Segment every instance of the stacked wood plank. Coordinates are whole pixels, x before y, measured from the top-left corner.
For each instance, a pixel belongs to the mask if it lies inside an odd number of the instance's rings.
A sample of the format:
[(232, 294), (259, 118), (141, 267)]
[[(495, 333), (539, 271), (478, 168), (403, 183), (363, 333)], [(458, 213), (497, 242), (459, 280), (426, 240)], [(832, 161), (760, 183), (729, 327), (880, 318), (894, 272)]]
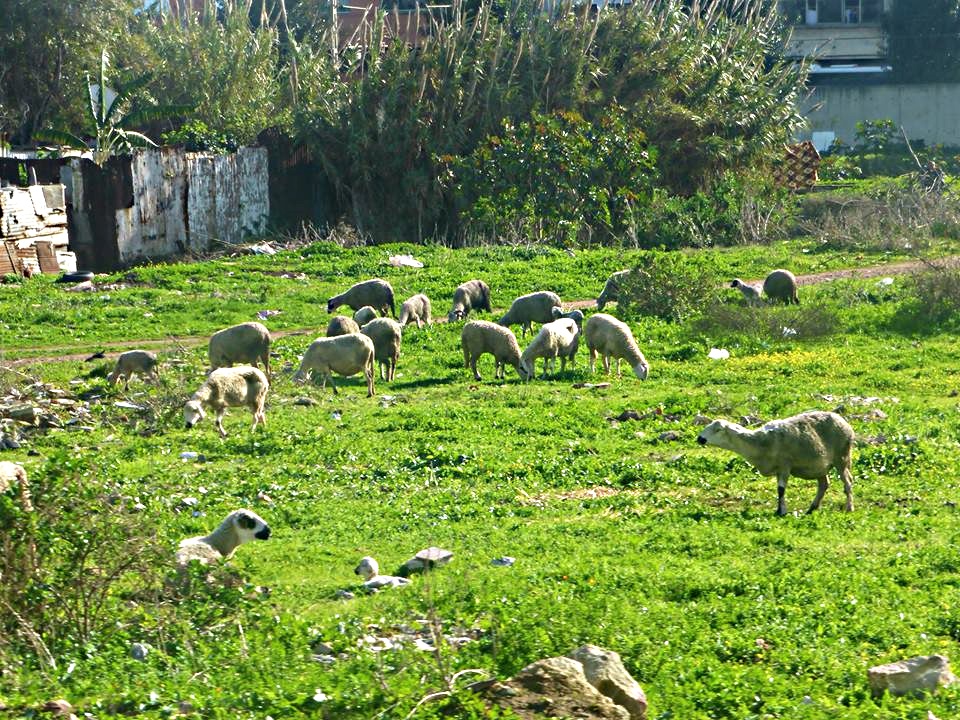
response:
[(35, 185), (26, 188), (14, 187), (0, 187), (0, 276), (11, 273), (28, 275), (36, 272), (55, 273), (61, 271), (57, 256), (64, 254), (68, 246), (67, 216), (62, 185), (39, 186)]

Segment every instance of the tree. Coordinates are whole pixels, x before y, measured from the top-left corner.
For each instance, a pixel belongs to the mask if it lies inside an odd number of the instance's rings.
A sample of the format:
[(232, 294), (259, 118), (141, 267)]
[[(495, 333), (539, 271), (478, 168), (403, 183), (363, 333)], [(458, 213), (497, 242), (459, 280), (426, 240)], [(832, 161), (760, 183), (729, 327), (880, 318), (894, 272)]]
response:
[(910, 2), (906, 0), (897, 0), (885, 19), (889, 58), (895, 79), (900, 82), (912, 83), (935, 82), (960, 82), (960, 0), (926, 0), (922, 2)]

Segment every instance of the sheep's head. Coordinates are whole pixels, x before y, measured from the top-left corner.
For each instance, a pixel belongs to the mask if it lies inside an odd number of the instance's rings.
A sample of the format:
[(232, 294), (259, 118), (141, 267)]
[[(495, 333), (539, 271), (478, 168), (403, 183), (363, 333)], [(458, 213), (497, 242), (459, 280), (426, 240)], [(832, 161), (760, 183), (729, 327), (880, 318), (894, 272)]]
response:
[(730, 287), (734, 288), (738, 288), (742, 286), (744, 283), (738, 278), (734, 278), (730, 284)]
[(329, 299), (327, 303), (327, 313), (331, 313), (335, 310), (337, 306), (334, 302), (333, 299)]
[(633, 366), (633, 370), (638, 379), (643, 380), (647, 378), (649, 370), (649, 365), (644, 361), (642, 360)]
[(184, 420), (186, 429), (190, 429), (206, 416), (201, 403), (199, 400), (190, 400), (185, 403), (183, 411)]
[(578, 309), (574, 309), (563, 316), (573, 320), (577, 326), (578, 330), (581, 330), (583, 324), (584, 316), (583, 312)]
[(728, 421), (722, 419), (718, 419), (707, 425), (700, 433), (697, 438), (697, 442), (701, 445), (712, 445), (725, 446), (723, 440), (727, 435), (732, 424)]
[(451, 310), (448, 314), (447, 318), (449, 323), (456, 322), (464, 318), (464, 312), (462, 308), (457, 308)]
[(377, 561), (371, 556), (364, 556), (361, 560), (357, 567), (354, 569), (354, 573), (361, 576), (365, 582), (370, 579), (378, 575), (379, 575), (379, 566)]
[(521, 357), (518, 366), (518, 373), (521, 379), (525, 381), (531, 380), (535, 374), (535, 360), (529, 360), (531, 359)]
[(266, 521), (254, 512), (247, 509), (234, 510), (226, 519), (233, 524), (236, 532), (241, 544), (247, 542), (254, 540), (268, 540), (271, 534), (271, 530)]

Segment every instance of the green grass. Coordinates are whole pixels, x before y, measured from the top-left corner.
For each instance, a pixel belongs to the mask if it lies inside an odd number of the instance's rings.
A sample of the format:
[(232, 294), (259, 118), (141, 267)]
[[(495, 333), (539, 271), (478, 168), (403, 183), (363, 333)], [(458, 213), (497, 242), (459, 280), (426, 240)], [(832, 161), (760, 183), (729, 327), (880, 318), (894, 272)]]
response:
[[(582, 349), (575, 369), (551, 380), (493, 382), (490, 356), (481, 360), (482, 383), (462, 368), (458, 325), (407, 330), (396, 379), (368, 400), (358, 378), (340, 381), (340, 395), (293, 383), (280, 367), (303, 353), (310, 336), (282, 337), (265, 430), (250, 436), (248, 413), (230, 411), (222, 441), (208, 420), (192, 431), (182, 430), (178, 407), (203, 378), (205, 349), (168, 350), (160, 389), (134, 381), (126, 395), (74, 360), (18, 366), (17, 371), (62, 387), (104, 394), (83, 425), (32, 433), (23, 449), (2, 456), (22, 461), (37, 481), (60, 474), (104, 491), (119, 505), (139, 499), (147, 539), (171, 555), (178, 538), (210, 530), (227, 511), (246, 505), (267, 518), (275, 532), (270, 541), (241, 547), (230, 564), (250, 584), (175, 601), (120, 583), (105, 627), (79, 642), (67, 629), (50, 639), (58, 670), (41, 674), (35, 655), (0, 642), (0, 697), (20, 716), (42, 701), (61, 696), (98, 718), (132, 714), (166, 718), (185, 700), (203, 717), (404, 718), (422, 695), (443, 687), (441, 676), (468, 667), (505, 677), (533, 661), (589, 642), (616, 650), (648, 694), (651, 718), (893, 718), (957, 717), (960, 691), (948, 689), (930, 699), (870, 699), (865, 670), (873, 664), (935, 651), (960, 658), (960, 520), (956, 508), (960, 451), (959, 351), (951, 327), (915, 327), (905, 280), (881, 291), (873, 281), (842, 281), (801, 289), (803, 304), (836, 316), (835, 331), (813, 339), (699, 324), (677, 325), (646, 318), (631, 323), (652, 368), (646, 383), (628, 374), (605, 389), (572, 389), (574, 381), (594, 381)], [(9, 358), (51, 345), (82, 351), (111, 341), (206, 333), (266, 308), (285, 311), (269, 321), (272, 329), (324, 328), (326, 297), (358, 278), (380, 274), (394, 282), (399, 298), (426, 290), (440, 315), (456, 282), (476, 276), (487, 279), (501, 308), (516, 294), (549, 287), (567, 299), (595, 297), (606, 275), (631, 260), (610, 251), (561, 252), (499, 248), (460, 251), (404, 247), (343, 250), (316, 245), (279, 256), (136, 269), (139, 279), (157, 285), (77, 297), (33, 279), (22, 288), (0, 287), (3, 345)], [(819, 514), (803, 515), (816, 483), (793, 478), (786, 492), (791, 516), (775, 518), (776, 482), (757, 475), (733, 453), (697, 447), (695, 416), (772, 418), (842, 404), (861, 439), (884, 435), (886, 443), (859, 445), (854, 455), (856, 512), (846, 515), (838, 480), (833, 482)], [(794, 243), (713, 251), (721, 275), (757, 277), (776, 265), (803, 272), (855, 265), (855, 258)], [(375, 555), (387, 571), (431, 543), (457, 553), (451, 565), (402, 589), (340, 601), (334, 592), (357, 585), (352, 569), (362, 555)], [(362, 640), (426, 618), (474, 641), (436, 657), (411, 647), (372, 653)], [(392, 270), (382, 263), (387, 255), (408, 250), (426, 262), (424, 270)], [(327, 641), (342, 658), (329, 666), (311, 660), (311, 642)], [(626, 408), (657, 412), (640, 421), (610, 421)], [(306, 283), (264, 275), (279, 268), (308, 273)], [(142, 664), (128, 657), (134, 640), (154, 647)], [(112, 405), (125, 397), (150, 406), (142, 414)], [(705, 356), (712, 346), (729, 348), (731, 359), (716, 363)], [(454, 717), (478, 717), (474, 704), (451, 708)], [(3, 387), (26, 383), (19, 375), (0, 371)], [(489, 564), (501, 554), (518, 558), (510, 569)], [(202, 452), (207, 462), (183, 462), (184, 450)], [(44, 588), (60, 599), (72, 597), (73, 587)], [(878, 396), (879, 403), (860, 407), (850, 396)], [(440, 703), (420, 709), (417, 718), (440, 713)], [(876, 407), (887, 415), (878, 421), (862, 417)], [(197, 497), (196, 518), (180, 501)], [(317, 400), (313, 407), (292, 404), (301, 395)], [(679, 440), (659, 440), (670, 429)]]

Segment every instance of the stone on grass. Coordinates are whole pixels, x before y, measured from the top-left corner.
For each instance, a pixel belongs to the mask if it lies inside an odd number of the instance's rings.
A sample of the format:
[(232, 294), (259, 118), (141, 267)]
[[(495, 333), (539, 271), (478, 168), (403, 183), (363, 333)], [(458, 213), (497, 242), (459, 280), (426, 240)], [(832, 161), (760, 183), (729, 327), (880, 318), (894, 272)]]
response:
[(931, 655), (929, 656), (920, 656), (897, 662), (872, 667), (868, 671), (869, 684), (874, 697), (880, 697), (886, 690), (896, 696), (921, 694), (927, 691), (934, 692), (940, 686), (952, 685), (958, 678), (950, 671), (949, 660), (944, 655)]
[(453, 558), (453, 552), (432, 546), (418, 552), (398, 569), (397, 575), (404, 577), (430, 569), (434, 569), (447, 564)]
[(604, 695), (629, 712), (631, 720), (646, 720), (647, 702), (644, 691), (625, 668), (618, 653), (592, 645), (585, 645), (569, 653), (569, 657), (581, 663), (584, 674), (589, 683)]

